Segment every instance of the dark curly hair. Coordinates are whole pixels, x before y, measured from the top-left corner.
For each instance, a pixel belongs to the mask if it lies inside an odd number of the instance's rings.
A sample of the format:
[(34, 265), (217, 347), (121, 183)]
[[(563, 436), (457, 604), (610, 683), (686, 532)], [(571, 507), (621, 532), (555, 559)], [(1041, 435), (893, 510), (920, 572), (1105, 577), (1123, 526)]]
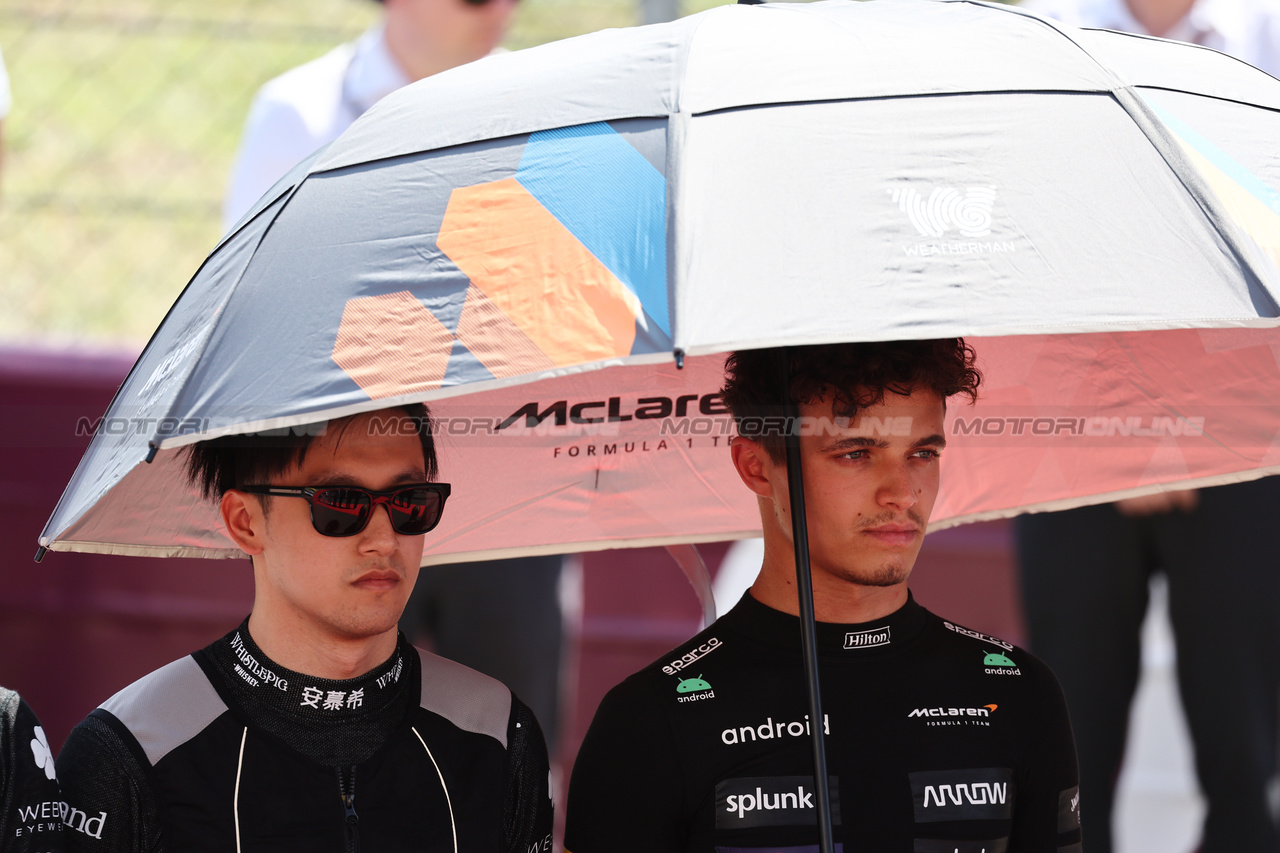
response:
[[(976, 353), (962, 338), (931, 340), (847, 343), (789, 347), (789, 399), (797, 405), (812, 403), (829, 391), (833, 392), (833, 414), (838, 417), (852, 417), (857, 411), (881, 403), (887, 391), (905, 395), (920, 387), (932, 389), (943, 399), (961, 394), (976, 402), (982, 376), (975, 366)], [(766, 427), (781, 416), (782, 386), (779, 368), (782, 348), (734, 351), (726, 360), (722, 398), (734, 417), (740, 435), (761, 442), (775, 461), (780, 462), (785, 454), (782, 431)]]
[[(208, 499), (219, 499), (229, 490), (251, 485), (264, 485), (274, 476), (302, 462), (315, 436), (347, 419), (248, 434), (228, 435), (194, 444), (187, 450), (185, 463), (188, 480)], [(403, 413), (413, 422), (422, 446), (425, 472), (429, 480), (434, 480), (438, 472), (438, 462), (433, 440), (431, 415), (426, 405), (419, 403), (406, 405), (382, 411)]]

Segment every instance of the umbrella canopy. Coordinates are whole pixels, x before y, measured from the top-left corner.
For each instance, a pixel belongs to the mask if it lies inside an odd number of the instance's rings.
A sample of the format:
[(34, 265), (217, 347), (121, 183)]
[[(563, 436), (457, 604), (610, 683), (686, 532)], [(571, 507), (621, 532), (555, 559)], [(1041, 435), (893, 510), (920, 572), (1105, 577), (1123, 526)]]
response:
[(1280, 469), (1274, 396), (1280, 389), (1280, 159), (1280, 81), (1212, 50), (1102, 31), (1077, 31), (1010, 7), (952, 0), (830, 0), (808, 5), (727, 6), (669, 24), (603, 33), (486, 59), (397, 91), (271, 190), (197, 272), (126, 380), (39, 541), (45, 548), (159, 555), (237, 555), (215, 513), (181, 478), (181, 446), (215, 435), (285, 428), (410, 401), (430, 401), (441, 422), (442, 473), (456, 485), (446, 518), (427, 544), (426, 561), (718, 539), (756, 533), (755, 503), (737, 481), (724, 449), (733, 428), (716, 393), (725, 350), (838, 341), (970, 336), (988, 377), (984, 402), (949, 412), (950, 460), (935, 525), (1162, 489), (1176, 482), (1220, 482)]

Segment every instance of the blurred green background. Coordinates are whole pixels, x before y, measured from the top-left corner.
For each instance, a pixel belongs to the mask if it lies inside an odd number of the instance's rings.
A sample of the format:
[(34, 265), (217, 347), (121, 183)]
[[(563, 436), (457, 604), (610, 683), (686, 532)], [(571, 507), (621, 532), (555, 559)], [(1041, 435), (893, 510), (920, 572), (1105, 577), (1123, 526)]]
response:
[[(137, 347), (146, 341), (184, 285), (218, 240), (221, 199), (250, 99), (263, 82), (354, 37), (377, 18), (378, 5), (365, 0), (0, 0), (0, 47), (10, 75), (14, 106), (3, 126), (4, 148), (0, 182), (0, 342), (43, 340)], [(518, 49), (603, 28), (636, 25), (640, 19), (638, 0), (522, 0), (505, 46)], [(682, 0), (682, 14), (721, 4), (713, 0)]]

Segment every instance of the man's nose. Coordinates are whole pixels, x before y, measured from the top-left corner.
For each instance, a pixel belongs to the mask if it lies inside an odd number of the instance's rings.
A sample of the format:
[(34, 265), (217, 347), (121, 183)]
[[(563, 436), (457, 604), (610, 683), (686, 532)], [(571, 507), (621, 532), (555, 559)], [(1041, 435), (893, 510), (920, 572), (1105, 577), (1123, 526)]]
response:
[(888, 468), (880, 485), (877, 497), (882, 505), (893, 506), (901, 510), (906, 510), (918, 503), (918, 496), (906, 464), (891, 464)]
[(385, 503), (372, 506), (372, 514), (365, 528), (361, 533), (361, 545), (363, 549), (384, 552), (394, 551), (398, 546), (398, 540), (391, 521), (391, 507)]

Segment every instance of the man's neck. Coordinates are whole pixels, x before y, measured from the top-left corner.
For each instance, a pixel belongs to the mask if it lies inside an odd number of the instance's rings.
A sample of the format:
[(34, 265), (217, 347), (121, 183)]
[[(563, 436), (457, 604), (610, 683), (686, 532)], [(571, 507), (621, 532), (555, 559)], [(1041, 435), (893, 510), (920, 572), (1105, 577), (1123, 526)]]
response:
[[(860, 585), (815, 572), (813, 578), (813, 591), (815, 618), (818, 622), (854, 624), (876, 620), (898, 611), (909, 600), (906, 582), (885, 587)], [(794, 564), (794, 560), (771, 564), (767, 553), (765, 563), (750, 591), (754, 598), (769, 607), (793, 615), (799, 615), (799, 602)]]
[(396, 64), (411, 82), (417, 81), (444, 71), (459, 64), (461, 60), (451, 55), (446, 46), (424, 42), (426, 37), (411, 26), (388, 21), (384, 29), (384, 39), (389, 53)]
[(1159, 37), (1166, 36), (1190, 11), (1196, 0), (1124, 0), (1131, 14), (1141, 24), (1148, 34)]
[(280, 666), (299, 673), (332, 680), (346, 680), (364, 675), (386, 661), (395, 651), (398, 634), (396, 628), (372, 637), (346, 638), (316, 631), (286, 629), (276, 620), (263, 617), (256, 606), (249, 618), (249, 631), (254, 641), (266, 656)]

